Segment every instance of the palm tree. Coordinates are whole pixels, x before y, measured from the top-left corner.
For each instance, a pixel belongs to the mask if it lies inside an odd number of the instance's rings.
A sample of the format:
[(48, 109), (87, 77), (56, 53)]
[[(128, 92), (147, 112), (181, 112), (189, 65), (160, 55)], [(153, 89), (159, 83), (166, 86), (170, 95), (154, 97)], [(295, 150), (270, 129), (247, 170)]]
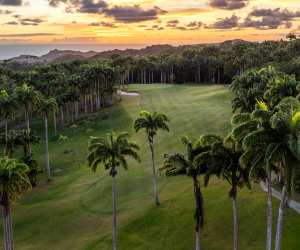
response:
[(14, 250), (13, 238), (13, 234), (11, 210), (11, 203), (17, 199), (18, 199), (21, 193), (31, 188), (30, 182), (28, 178), (27, 173), (29, 169), (25, 164), (19, 163), (15, 160), (6, 158), (0, 158), (0, 180), (1, 178), (0, 187), (0, 199), (1, 197), (0, 203), (3, 207), (3, 223), (4, 231), (3, 229), (4, 235), (4, 250)]
[[(33, 88), (32, 86), (28, 86), (27, 84), (23, 84), (23, 85), (16, 87), (15, 92), (18, 102), (22, 103), (24, 105), (25, 113), (25, 117), (27, 132), (29, 135), (30, 131), (30, 119), (29, 115), (35, 107), (37, 104), (40, 98), (40, 93)], [(29, 150), (31, 154), (31, 145), (29, 149)]]
[(163, 167), (160, 170), (165, 172), (167, 176), (186, 175), (192, 177), (193, 183), (193, 187), (195, 203), (195, 211), (194, 215), (195, 221), (195, 250), (201, 250), (201, 236), (200, 231), (203, 226), (204, 221), (203, 204), (203, 198), (200, 183), (197, 176), (205, 171), (196, 159), (198, 155), (209, 149), (206, 146), (207, 141), (215, 141), (219, 139), (216, 137), (205, 136), (207, 137), (201, 137), (199, 141), (191, 142), (189, 138), (185, 137), (181, 139), (186, 149), (185, 154), (179, 153), (165, 155), (165, 159)]
[(13, 158), (13, 155), (15, 151), (18, 147), (22, 147), (23, 149), (23, 155), (20, 160), (24, 163), (29, 167), (28, 175), (32, 186), (35, 187), (37, 183), (37, 176), (40, 172), (37, 162), (33, 159), (32, 154), (29, 154), (29, 144), (35, 143), (39, 143), (40, 139), (39, 137), (32, 133), (32, 130), (28, 136), (28, 134), (26, 130), (9, 130), (6, 137), (5, 134), (0, 134), (0, 145), (4, 145), (5, 147), (5, 151), (4, 153), (5, 157), (9, 158)]
[(3, 145), (4, 145), (4, 156), (8, 158), (12, 158), (15, 149), (19, 143), (19, 133), (15, 130), (9, 130), (5, 133), (0, 135), (0, 144)]
[(225, 180), (230, 184), (231, 188), (229, 192), (229, 196), (232, 200), (233, 227), (233, 250), (238, 250), (238, 226), (237, 203), (237, 195), (238, 187), (242, 187), (246, 184), (250, 189), (249, 174), (249, 169), (241, 166), (239, 161), (241, 153), (233, 139), (229, 136), (223, 142), (222, 140), (210, 142), (210, 149), (206, 152), (200, 154), (196, 159), (199, 163), (206, 166), (207, 170), (205, 176), (205, 185), (207, 186), (209, 182), (211, 175), (215, 175), (221, 177)]
[(140, 159), (137, 152), (139, 149), (138, 145), (129, 141), (129, 137), (128, 133), (122, 133), (118, 135), (114, 133), (109, 133), (106, 137), (102, 138), (96, 137), (92, 137), (89, 143), (88, 150), (88, 157), (87, 155), (88, 164), (95, 173), (99, 164), (103, 165), (105, 169), (109, 170), (109, 173), (112, 178), (112, 195), (113, 217), (113, 250), (117, 250), (117, 223), (116, 192), (116, 182), (117, 168), (122, 167), (126, 170), (128, 169), (128, 165), (126, 157), (130, 157), (140, 162)]
[(156, 205), (159, 206), (160, 204), (158, 195), (157, 184), (157, 178), (155, 165), (154, 152), (154, 138), (157, 134), (158, 130), (163, 130), (168, 132), (169, 128), (167, 124), (169, 120), (166, 115), (158, 113), (158, 112), (151, 113), (147, 111), (141, 111), (140, 113), (140, 117), (135, 120), (134, 127), (135, 131), (137, 132), (143, 129), (145, 129), (150, 149), (151, 153), (152, 167), (152, 171), (153, 193), (153, 197)]
[(6, 90), (1, 90), (0, 93), (0, 117), (3, 118), (5, 125), (5, 142), (6, 140), (5, 147), (5, 151), (7, 147), (8, 133), (8, 121), (13, 115), (16, 108), (16, 105), (15, 100), (12, 95), (9, 95)]
[(300, 146), (298, 142), (300, 139), (299, 133), (300, 129), (300, 111), (299, 113), (300, 104), (298, 100), (292, 97), (288, 97), (283, 99), (275, 108), (269, 120), (268, 129), (262, 128), (246, 136), (243, 141), (243, 148), (247, 148), (254, 147), (258, 145), (263, 145), (267, 146), (266, 159), (267, 164), (277, 166), (283, 182), (281, 201), (278, 212), (275, 245), (275, 250), (281, 250), (281, 243), (284, 211), (287, 205), (287, 201), (291, 194), (293, 187), (293, 180), (294, 172), (300, 160)]
[(246, 72), (243, 75), (235, 77), (230, 87), (235, 96), (232, 102), (232, 107), (234, 111), (247, 112), (252, 112), (255, 108), (256, 102), (257, 104), (257, 99), (262, 99), (265, 92), (267, 88), (269, 81), (275, 77), (278, 73), (272, 66), (267, 68), (263, 68), (259, 70), (253, 69)]
[(234, 115), (231, 122), (233, 129), (231, 133), (231, 136), (240, 149), (243, 147), (243, 152), (240, 158), (240, 164), (245, 168), (250, 168), (250, 177), (254, 178), (254, 179), (263, 181), (267, 183), (267, 227), (266, 250), (272, 250), (272, 230), (273, 226), (272, 217), (273, 210), (272, 205), (272, 185), (271, 187), (272, 180), (271, 176), (272, 170), (276, 170), (275, 166), (267, 162), (267, 158), (266, 157), (273, 148), (273, 144), (270, 144), (269, 140), (256, 140), (256, 142), (249, 146), (243, 145), (243, 140), (248, 136), (252, 135), (256, 136), (257, 131), (261, 131), (264, 130), (264, 133), (270, 133), (271, 138), (273, 139), (277, 138), (271, 135), (272, 131), (269, 125), (269, 120), (272, 114), (272, 112), (264, 102), (258, 100), (255, 110), (251, 113), (242, 113)]
[(51, 172), (49, 156), (48, 137), (48, 117), (51, 112), (54, 112), (58, 110), (58, 105), (55, 99), (56, 98), (49, 97), (51, 98), (41, 98), (39, 104), (39, 113), (43, 116), (44, 120), (45, 128), (45, 158), (47, 174), (47, 177), (48, 183), (51, 179)]
[(264, 99), (266, 99), (270, 107), (274, 107), (280, 103), (280, 101), (286, 97), (295, 97), (297, 96), (299, 92), (296, 86), (300, 86), (299, 84), (300, 82), (295, 79), (297, 78), (293, 75), (279, 74), (277, 76), (268, 83), (268, 88), (264, 95)]

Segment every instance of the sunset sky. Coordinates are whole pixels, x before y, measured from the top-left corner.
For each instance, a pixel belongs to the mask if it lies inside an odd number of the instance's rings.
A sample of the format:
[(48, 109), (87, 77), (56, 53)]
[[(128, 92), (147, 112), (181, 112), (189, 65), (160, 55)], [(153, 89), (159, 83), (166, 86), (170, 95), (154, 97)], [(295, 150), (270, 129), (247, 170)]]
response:
[(0, 44), (22, 43), (31, 44), (78, 44), (82, 43), (89, 44), (160, 44), (164, 43), (177, 44), (185, 44), (215, 42), (238, 38), (255, 41), (283, 38), (289, 32), (300, 33), (300, 0), (0, 0), (0, 23), (1, 27), (0, 38)]

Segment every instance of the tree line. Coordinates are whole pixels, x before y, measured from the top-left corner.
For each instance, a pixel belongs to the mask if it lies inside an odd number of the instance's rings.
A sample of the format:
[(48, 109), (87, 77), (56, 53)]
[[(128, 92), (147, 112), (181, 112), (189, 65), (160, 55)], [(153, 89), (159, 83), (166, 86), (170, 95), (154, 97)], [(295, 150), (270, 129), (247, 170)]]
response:
[(298, 80), (300, 77), (300, 38), (292, 36), (288, 36), (289, 40), (271, 41), (267, 41), (260, 43), (254, 43), (242, 41), (224, 43), (215, 45), (196, 46), (189, 46), (156, 55), (126, 56), (127, 55), (113, 55), (108, 60), (112, 61), (113, 65), (118, 66), (121, 70), (120, 82), (123, 84), (138, 83), (144, 84), (155, 83), (172, 83), (176, 84), (189, 83), (199, 84), (206, 83), (230, 84), (236, 75), (240, 75), (249, 69), (273, 66), (288, 74), (295, 74)]
[[(191, 83), (197, 84), (206, 83), (230, 84), (236, 75), (240, 75), (249, 69), (273, 66), (288, 74), (295, 74), (298, 80), (300, 77), (300, 38), (289, 34), (286, 40), (257, 42), (235, 41), (230, 41), (219, 44), (215, 44), (183, 46), (163, 51), (161, 53), (132, 56), (125, 53), (113, 54), (107, 58), (101, 58), (97, 60), (91, 60), (97, 64), (112, 68), (118, 79), (118, 83), (122, 84), (139, 83), (143, 84), (156, 83), (172, 83), (176, 84)], [(45, 76), (43, 83), (46, 91), (53, 77), (64, 76), (60, 74), (63, 67), (68, 73), (77, 73), (77, 69), (84, 65), (88, 65), (91, 59), (79, 61), (70, 61), (49, 63), (47, 67), (40, 67)], [(37, 84), (34, 73), (38, 67), (36, 65), (12, 63), (13, 62), (3, 62), (0, 66), (0, 84), (4, 82), (16, 82), (15, 71), (32, 72), (31, 78), (33, 84)], [(74, 79), (75, 89), (79, 83), (78, 79)]]

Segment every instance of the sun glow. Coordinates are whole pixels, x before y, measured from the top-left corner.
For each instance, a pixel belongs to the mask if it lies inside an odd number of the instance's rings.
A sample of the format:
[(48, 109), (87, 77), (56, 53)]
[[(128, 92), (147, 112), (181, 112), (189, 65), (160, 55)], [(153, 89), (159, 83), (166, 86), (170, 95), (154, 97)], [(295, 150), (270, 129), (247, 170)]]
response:
[[(46, 43), (65, 42), (88, 43), (92, 41), (96, 43), (117, 43), (121, 44), (136, 43), (142, 44), (159, 43), (185, 44), (190, 43), (209, 43), (222, 41), (230, 39), (243, 39), (253, 41), (258, 41), (283, 38), (287, 33), (300, 31), (300, 7), (297, 0), (277, 1), (275, 6), (273, 1), (269, 0), (257, 1), (244, 1), (244, 6), (215, 6), (212, 0), (188, 0), (184, 1), (166, 0), (120, 0), (106, 1), (104, 6), (100, 6), (99, 1), (93, 0), (94, 8), (89, 10), (81, 1), (76, 5), (71, 1), (52, 1), (56, 3), (55, 8), (49, 5), (50, 0), (27, 0), (20, 6), (0, 6), (0, 13), (1, 32), (0, 43)], [(274, 12), (266, 13), (252, 14), (256, 10), (266, 10), (266, 8)], [(288, 20), (280, 20), (281, 13), (288, 13)], [(276, 12), (276, 7), (281, 9)]]

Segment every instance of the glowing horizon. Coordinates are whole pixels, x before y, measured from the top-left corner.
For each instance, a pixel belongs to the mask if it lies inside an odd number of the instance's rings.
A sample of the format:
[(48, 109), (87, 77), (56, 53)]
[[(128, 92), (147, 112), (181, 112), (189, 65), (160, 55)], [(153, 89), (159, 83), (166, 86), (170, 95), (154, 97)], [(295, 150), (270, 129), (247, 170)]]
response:
[(300, 33), (300, 8), (298, 0), (184, 0), (115, 0), (111, 1), (97, 0), (82, 0), (78, 1), (68, 0), (0, 0), (0, 23), (1, 27), (0, 44), (129, 44), (133, 45), (166, 44), (178, 45), (183, 44), (211, 43), (234, 39), (242, 39), (251, 41), (276, 40), (283, 38), (290, 32)]

